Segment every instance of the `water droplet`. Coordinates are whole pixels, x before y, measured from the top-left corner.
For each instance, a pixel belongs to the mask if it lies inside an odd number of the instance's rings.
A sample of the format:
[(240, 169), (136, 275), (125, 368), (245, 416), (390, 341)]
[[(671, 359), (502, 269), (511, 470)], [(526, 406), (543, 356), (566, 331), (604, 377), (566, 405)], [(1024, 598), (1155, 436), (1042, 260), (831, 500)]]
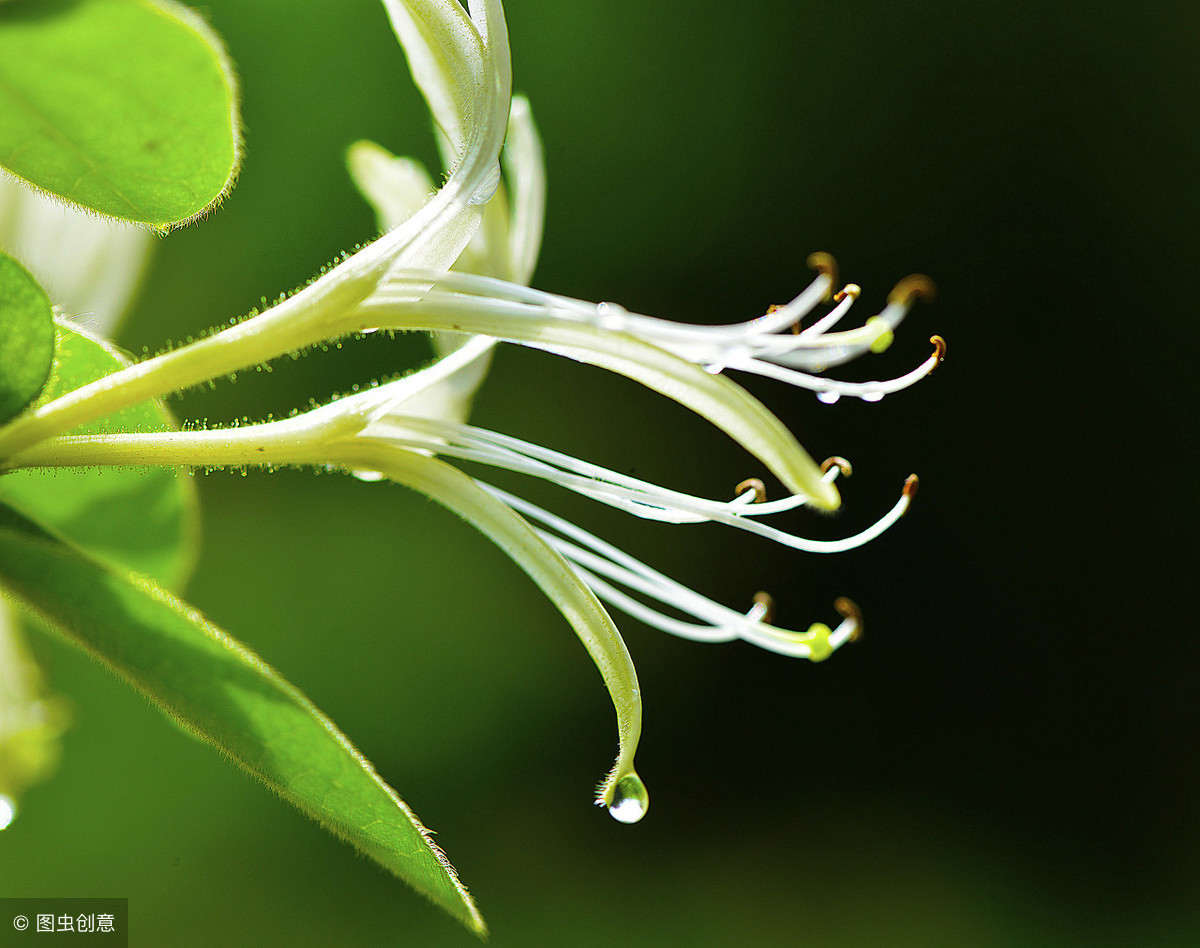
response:
[(861, 397), (864, 401), (871, 402), (879, 402), (884, 397), (884, 393), (879, 391), (865, 392)]
[(608, 808), (609, 814), (621, 823), (635, 823), (643, 818), (648, 808), (648, 793), (641, 779), (633, 772), (619, 779), (614, 789), (612, 801)]
[(498, 162), (493, 164), (470, 198), (469, 203), (476, 206), (487, 204), (497, 191), (501, 178), (501, 170)]
[(626, 328), (628, 320), (628, 310), (618, 304), (602, 302), (596, 305), (596, 311), (600, 328), (613, 331), (622, 331)]
[(0, 794), (0, 831), (4, 830), (12, 823), (16, 816), (17, 810), (15, 802), (10, 797)]
[(381, 472), (370, 470), (362, 469), (360, 470), (352, 470), (351, 472), (354, 477), (361, 481), (371, 483), (378, 482), (385, 479), (385, 475)]
[(839, 392), (831, 390), (821, 390), (816, 393), (817, 399), (826, 404), (835, 404), (841, 397)]

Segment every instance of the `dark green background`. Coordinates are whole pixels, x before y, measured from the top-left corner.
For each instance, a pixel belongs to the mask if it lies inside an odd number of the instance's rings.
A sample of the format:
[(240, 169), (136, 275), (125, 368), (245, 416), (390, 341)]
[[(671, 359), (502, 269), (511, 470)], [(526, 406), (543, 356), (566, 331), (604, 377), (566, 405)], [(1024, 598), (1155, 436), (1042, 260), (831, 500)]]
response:
[[(913, 514), (869, 548), (835, 557), (807, 557), (713, 527), (649, 526), (531, 487), (521, 488), (730, 606), (771, 589), (785, 625), (834, 620), (833, 598), (850, 594), (868, 615), (863, 643), (816, 667), (738, 645), (700, 646), (622, 621), (641, 678), (648, 716), (639, 762), (654, 802), (644, 824), (621, 827), (589, 804), (615, 749), (612, 716), (597, 675), (562, 620), (507, 559), (465, 525), (403, 489), (298, 473), (202, 478), (206, 545), (189, 596), (298, 684), (344, 728), (431, 826), (478, 898), (499, 946), (580, 944), (1059, 945), (1195, 944), (1200, 937), (1200, 786), (1194, 425), (1200, 133), (1200, 12), (1187, 4), (720, 2), (510, 0), (516, 89), (529, 95), (546, 142), (551, 204), (537, 286), (664, 316), (710, 322), (752, 317), (806, 285), (805, 254), (827, 249), (865, 290), (862, 315), (875, 311), (896, 279), (916, 269), (938, 280), (940, 301), (916, 311), (890, 352), (844, 372), (849, 378), (897, 375), (926, 356), (931, 331), (947, 337), (950, 359), (928, 382), (879, 404), (821, 405), (806, 392), (748, 382), (818, 457), (842, 453), (856, 464), (837, 523), (787, 522), (822, 536), (855, 531), (887, 508), (910, 470), (923, 477)], [(132, 944), (470, 944), (470, 935), (174, 729), (81, 655), (41, 642), (56, 687), (77, 710), (59, 778), (30, 793), (0, 852), (6, 894), (129, 896)], [(122, 343), (152, 349), (243, 312), (299, 282), (374, 230), (342, 167), (343, 148), (358, 136), (432, 160), (429, 124), (377, 3), (218, 0), (206, 6), (243, 76), (248, 155), (238, 189), (210, 220), (165, 240)], [(503, 352), (477, 406), (478, 423), (715, 497), (759, 468), (678, 406), (595, 371), (514, 347)], [(280, 413), (423, 357), (420, 341), (370, 339), (178, 400), (181, 415), (215, 420)]]

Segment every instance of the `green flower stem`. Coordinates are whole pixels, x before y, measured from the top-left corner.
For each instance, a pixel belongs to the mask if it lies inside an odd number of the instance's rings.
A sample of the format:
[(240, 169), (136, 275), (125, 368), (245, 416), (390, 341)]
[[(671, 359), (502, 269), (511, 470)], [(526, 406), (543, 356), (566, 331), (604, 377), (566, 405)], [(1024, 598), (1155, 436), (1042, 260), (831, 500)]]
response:
[(224, 467), (294, 465), (335, 465), (349, 469), (377, 471), (394, 481), (420, 491), (465, 519), (503, 549), (535, 582), (570, 623), (600, 671), (617, 713), (619, 752), (615, 765), (598, 789), (598, 804), (611, 805), (617, 782), (635, 774), (633, 760), (641, 729), (642, 707), (636, 671), (620, 634), (598, 599), (563, 558), (542, 539), (524, 518), (479, 486), (473, 479), (440, 460), (411, 452), (368, 437), (354, 437), (364, 423), (360, 416), (319, 411), (293, 419), (235, 429), (64, 437), (45, 442), (11, 459), (16, 467), (74, 467), (94, 465)]

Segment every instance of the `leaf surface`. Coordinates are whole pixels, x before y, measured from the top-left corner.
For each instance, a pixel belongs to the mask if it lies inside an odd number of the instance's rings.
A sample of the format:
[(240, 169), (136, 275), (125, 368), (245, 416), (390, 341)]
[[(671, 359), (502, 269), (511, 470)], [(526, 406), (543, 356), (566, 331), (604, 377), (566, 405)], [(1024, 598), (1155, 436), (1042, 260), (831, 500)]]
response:
[(36, 187), (103, 215), (166, 229), (202, 215), (225, 195), (236, 172), (240, 147), (236, 86), (219, 38), (194, 13), (168, 0), (10, 0), (0, 4), (0, 165)]
[(251, 650), (208, 621), (201, 614), (146, 579), (106, 566), (51, 534), (11, 508), (0, 504), (0, 581), (47, 622), (129, 682), (186, 731), (212, 745), (304, 813), (349, 842), (481, 935), (485, 924), (456, 874), (419, 820), (330, 719)]
[(53, 361), (55, 334), (51, 304), (45, 292), (33, 277), (12, 257), (0, 250), (0, 424), (25, 408), (38, 397), (48, 379)]

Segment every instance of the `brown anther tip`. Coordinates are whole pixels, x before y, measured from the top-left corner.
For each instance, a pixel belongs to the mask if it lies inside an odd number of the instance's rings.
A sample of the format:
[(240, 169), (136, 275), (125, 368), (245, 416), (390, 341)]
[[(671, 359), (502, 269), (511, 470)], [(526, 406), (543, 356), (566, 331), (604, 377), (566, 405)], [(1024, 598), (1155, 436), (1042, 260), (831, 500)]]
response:
[(864, 627), (863, 615), (861, 609), (849, 597), (840, 597), (834, 601), (834, 608), (844, 619), (851, 620), (855, 623), (855, 628), (848, 638), (851, 642), (856, 641), (862, 636)]
[(775, 602), (772, 596), (768, 593), (764, 591), (758, 591), (754, 596), (752, 600), (754, 608), (760, 612), (759, 621), (769, 624), (773, 622), (775, 614)]
[(939, 335), (932, 335), (929, 340), (935, 347), (935, 354), (938, 365), (945, 359), (947, 349), (947, 345), (943, 337)]
[(739, 496), (748, 490), (753, 489), (755, 496), (754, 503), (764, 503), (767, 499), (766, 488), (764, 482), (757, 478), (748, 478), (739, 483), (735, 488), (735, 495)]
[(909, 499), (910, 503), (915, 496), (919, 485), (919, 477), (914, 473), (907, 477), (903, 487), (903, 496)]
[(915, 274), (906, 277), (899, 281), (892, 290), (888, 298), (888, 303), (907, 303), (918, 297), (930, 301), (936, 298), (936, 287), (934, 283), (929, 277), (922, 274)]
[[(767, 308), (766, 315), (770, 315), (784, 308), (784, 306), (780, 304), (772, 304)], [(800, 331), (800, 321), (798, 320), (792, 324), (791, 329), (793, 334), (798, 334)]]
[(833, 298), (834, 302), (840, 302), (847, 297), (857, 300), (863, 291), (858, 284), (850, 283), (844, 286), (842, 290), (835, 294)]
[(808, 267), (828, 277), (830, 281), (830, 288), (826, 295), (826, 299), (832, 298), (833, 288), (838, 282), (838, 270), (836, 261), (833, 256), (825, 252), (814, 252), (808, 256), (806, 263)]
[(820, 466), (822, 474), (828, 473), (830, 469), (836, 466), (843, 477), (848, 477), (852, 475), (852, 467), (849, 461), (839, 456), (833, 456), (824, 460)]

